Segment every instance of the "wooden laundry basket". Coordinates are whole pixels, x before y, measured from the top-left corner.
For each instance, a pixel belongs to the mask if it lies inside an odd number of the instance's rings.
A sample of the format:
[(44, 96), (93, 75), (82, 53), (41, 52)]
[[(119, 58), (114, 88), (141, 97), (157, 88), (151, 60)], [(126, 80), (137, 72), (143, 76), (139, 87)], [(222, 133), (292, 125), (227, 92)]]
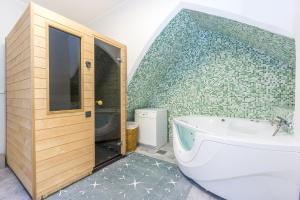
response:
[(136, 123), (132, 122), (133, 123), (128, 122), (127, 124), (126, 135), (126, 143), (127, 141), (126, 150), (127, 152), (131, 152), (136, 150), (137, 145), (138, 129), (138, 125)]

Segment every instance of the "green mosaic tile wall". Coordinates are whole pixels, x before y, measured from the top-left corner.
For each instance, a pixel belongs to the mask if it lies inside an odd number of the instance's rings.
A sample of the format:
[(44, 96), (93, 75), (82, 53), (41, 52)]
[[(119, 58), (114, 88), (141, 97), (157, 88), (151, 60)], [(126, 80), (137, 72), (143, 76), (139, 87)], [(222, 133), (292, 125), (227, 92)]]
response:
[(183, 10), (175, 16), (155, 40), (142, 60), (128, 86), (127, 102), (128, 120), (133, 119), (135, 109), (146, 107), (156, 107), (169, 109), (169, 123), (174, 116), (197, 114), (203, 115), (235, 117), (258, 119), (272, 119), (274, 107), (288, 107), (293, 109), (294, 105), (295, 75), (295, 44), (293, 39), (271, 33), (252, 26), (226, 19), (190, 10)]

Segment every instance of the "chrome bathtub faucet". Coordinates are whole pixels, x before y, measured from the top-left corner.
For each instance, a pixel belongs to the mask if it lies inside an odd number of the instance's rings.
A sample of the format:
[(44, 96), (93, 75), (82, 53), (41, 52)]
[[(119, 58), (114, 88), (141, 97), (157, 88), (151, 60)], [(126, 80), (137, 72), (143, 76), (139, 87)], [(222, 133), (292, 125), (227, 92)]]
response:
[(272, 122), (272, 125), (277, 124), (277, 127), (275, 131), (272, 136), (275, 136), (279, 131), (282, 126), (287, 126), (285, 127), (290, 128), (292, 125), (292, 123), (287, 121), (287, 120), (281, 117), (277, 116), (276, 117)]

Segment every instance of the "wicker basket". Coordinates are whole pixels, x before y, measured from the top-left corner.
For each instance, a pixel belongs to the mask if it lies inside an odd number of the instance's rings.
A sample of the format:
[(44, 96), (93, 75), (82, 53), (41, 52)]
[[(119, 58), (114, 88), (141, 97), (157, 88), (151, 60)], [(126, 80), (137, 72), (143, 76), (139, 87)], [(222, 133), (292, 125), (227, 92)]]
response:
[(137, 142), (138, 127), (137, 123), (133, 122), (127, 122), (126, 137), (126, 152), (131, 152), (136, 150)]

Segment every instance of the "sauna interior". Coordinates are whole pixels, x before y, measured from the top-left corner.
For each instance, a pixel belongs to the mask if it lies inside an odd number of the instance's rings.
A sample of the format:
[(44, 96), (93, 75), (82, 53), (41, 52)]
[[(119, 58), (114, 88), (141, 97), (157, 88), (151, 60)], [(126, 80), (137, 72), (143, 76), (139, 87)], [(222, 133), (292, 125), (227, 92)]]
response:
[(33, 199), (40, 199), (92, 173), (94, 169), (116, 160), (125, 154), (126, 147), (125, 130), (126, 47), (120, 43), (102, 35), (79, 24), (33, 3), (32, 2), (6, 38), (6, 52), (7, 122), (7, 163), (21, 182)]

